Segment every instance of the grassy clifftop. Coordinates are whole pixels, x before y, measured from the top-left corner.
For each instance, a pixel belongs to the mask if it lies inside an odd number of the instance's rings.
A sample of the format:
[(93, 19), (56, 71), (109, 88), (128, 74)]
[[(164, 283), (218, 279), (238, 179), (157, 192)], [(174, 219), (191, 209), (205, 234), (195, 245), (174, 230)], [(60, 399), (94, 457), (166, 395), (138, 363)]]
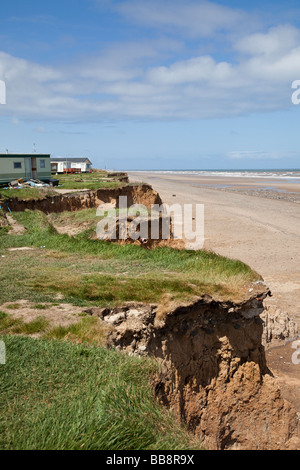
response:
[[(126, 301), (130, 301), (159, 303), (164, 294), (169, 294), (176, 300), (190, 300), (205, 293), (224, 299), (237, 299), (244, 295), (250, 282), (258, 280), (259, 276), (242, 262), (222, 257), (210, 252), (179, 250), (167, 247), (160, 247), (153, 250), (147, 250), (135, 245), (122, 246), (104, 241), (91, 239), (92, 227), (74, 236), (58, 233), (44, 213), (36, 211), (26, 211), (21, 213), (15, 213), (14, 218), (27, 229), (23, 235), (7, 234), (6, 230), (1, 237), (1, 254), (7, 257), (2, 259), (3, 270), (1, 275), (2, 287), (0, 294), (0, 301), (11, 301), (15, 298), (24, 298), (41, 296), (47, 300), (59, 292), (68, 302), (86, 304), (92, 303), (99, 306), (117, 305)], [(35, 247), (36, 250), (7, 252), (8, 247)], [(91, 211), (87, 210), (87, 219), (91, 219)]]
[[(128, 178), (126, 174), (118, 173), (111, 173), (103, 171), (94, 173), (80, 174), (54, 175), (52, 176), (59, 181), (58, 189), (63, 190), (72, 190), (76, 191), (85, 189), (88, 190), (94, 190), (102, 188), (113, 188), (125, 186), (128, 182)], [(0, 200), (6, 200), (12, 198), (25, 199), (42, 199), (48, 196), (52, 196), (57, 194), (55, 189), (48, 187), (41, 188), (37, 187), (21, 188), (12, 188), (10, 189), (3, 187), (0, 190)]]
[[(178, 450), (201, 449), (201, 442), (193, 436), (164, 408), (154, 399), (151, 381), (159, 366), (149, 358), (130, 357), (113, 350), (102, 348), (103, 325), (98, 317), (90, 317), (83, 311), (95, 306), (104, 307), (121, 305), (125, 302), (140, 302), (161, 305), (168, 299), (179, 303), (192, 300), (207, 293), (219, 299), (240, 299), (249, 294), (249, 285), (259, 279), (258, 274), (239, 261), (221, 257), (209, 252), (180, 250), (164, 246), (152, 250), (129, 244), (124, 246), (95, 239), (96, 209), (86, 209), (77, 212), (46, 215), (38, 211), (16, 212), (10, 215), (23, 230), (16, 233), (6, 224), (0, 228), (0, 337), (6, 344), (7, 364), (0, 366), (0, 449), (39, 449)], [(76, 234), (60, 233), (56, 230), (67, 225), (76, 226)], [(72, 321), (67, 327), (59, 324), (66, 309)], [(51, 324), (56, 305), (56, 325)], [(30, 319), (27, 314), (35, 310), (36, 316)]]

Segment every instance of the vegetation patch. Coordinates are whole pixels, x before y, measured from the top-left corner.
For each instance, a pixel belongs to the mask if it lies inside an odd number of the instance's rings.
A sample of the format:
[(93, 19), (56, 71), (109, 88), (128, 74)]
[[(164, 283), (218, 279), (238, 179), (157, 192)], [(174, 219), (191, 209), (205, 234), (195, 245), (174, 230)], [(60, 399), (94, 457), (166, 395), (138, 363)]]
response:
[[(162, 296), (169, 293), (176, 299), (188, 300), (204, 294), (215, 295), (219, 298), (236, 300), (249, 291), (249, 283), (261, 278), (250, 267), (239, 261), (219, 256), (212, 252), (179, 250), (173, 248), (161, 247), (149, 250), (133, 245), (121, 246), (117, 244), (89, 238), (85, 232), (73, 237), (58, 233), (44, 213), (37, 211), (27, 211), (13, 214), (17, 221), (28, 229), (23, 235), (4, 234), (1, 238), (2, 253), (6, 253), (2, 261), (3, 269), (0, 275), (0, 281), (3, 287), (0, 293), (0, 301), (8, 302), (18, 298), (31, 300), (37, 304), (55, 300), (54, 295), (61, 294), (64, 300), (75, 305), (86, 305), (90, 303), (101, 306), (116, 305), (128, 301), (159, 302)], [(6, 252), (7, 247), (36, 247), (36, 249), (23, 252)]]
[(112, 350), (80, 344), (76, 345), (65, 342), (46, 340), (36, 340), (26, 337), (2, 336), (6, 346), (7, 364), (0, 367), (0, 450), (173, 450), (193, 450), (201, 449), (201, 443), (176, 421), (171, 413), (157, 403), (153, 396), (151, 381), (158, 368), (158, 364), (147, 358), (133, 358)]
[(77, 323), (67, 326), (58, 326), (51, 329), (46, 335), (47, 338), (68, 341), (75, 343), (87, 343), (93, 345), (104, 346), (105, 342), (109, 329), (107, 325), (96, 317), (83, 317)]
[(65, 175), (59, 174), (54, 177), (59, 180), (59, 188), (66, 189), (82, 190), (80, 189), (96, 190), (102, 188), (113, 188), (125, 186), (127, 182), (120, 181), (125, 174), (117, 174), (109, 173), (104, 171), (102, 172), (98, 172), (86, 174), (69, 174)]
[(34, 188), (14, 189), (10, 189), (0, 188), (0, 199), (3, 199), (4, 202), (12, 198), (15, 198), (24, 200), (28, 200), (32, 199), (33, 200), (44, 199), (48, 197), (57, 195), (54, 189), (47, 187), (42, 188)]
[(0, 334), (19, 334), (30, 335), (38, 333), (46, 332), (49, 322), (45, 318), (41, 316), (36, 318), (29, 322), (25, 322), (20, 318), (16, 318), (4, 312), (0, 312)]

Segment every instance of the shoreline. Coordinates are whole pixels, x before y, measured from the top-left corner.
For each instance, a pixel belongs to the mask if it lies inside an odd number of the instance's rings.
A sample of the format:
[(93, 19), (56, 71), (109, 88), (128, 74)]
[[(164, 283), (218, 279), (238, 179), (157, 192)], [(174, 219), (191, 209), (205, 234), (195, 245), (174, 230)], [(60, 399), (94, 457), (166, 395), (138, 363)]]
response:
[(162, 180), (172, 182), (178, 182), (201, 188), (212, 189), (224, 192), (233, 192), (247, 195), (272, 199), (285, 200), (291, 202), (300, 203), (300, 181), (296, 178), (282, 178), (274, 179), (274, 177), (266, 177), (260, 178), (253, 176), (234, 177), (230, 176), (213, 176), (209, 175), (205, 176), (192, 174), (155, 172), (144, 172), (127, 172), (140, 180), (143, 180), (143, 176), (152, 180)]

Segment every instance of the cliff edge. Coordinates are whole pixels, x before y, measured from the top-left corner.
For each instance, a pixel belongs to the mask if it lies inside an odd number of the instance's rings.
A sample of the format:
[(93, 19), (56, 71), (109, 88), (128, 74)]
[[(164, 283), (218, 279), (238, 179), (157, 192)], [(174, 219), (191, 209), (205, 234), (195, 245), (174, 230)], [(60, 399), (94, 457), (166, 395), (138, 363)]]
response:
[(262, 344), (263, 326), (261, 315), (264, 310), (263, 300), (268, 295), (268, 291), (263, 289), (254, 293), (246, 300), (237, 303), (216, 301), (207, 295), (190, 304), (169, 309), (163, 309), (154, 305), (130, 305), (126, 307), (113, 309), (99, 309), (97, 313), (105, 322), (113, 327), (107, 341), (107, 346), (123, 350), (130, 354), (139, 355), (147, 354), (160, 360), (160, 371), (155, 380), (155, 392), (160, 401), (174, 411), (178, 418), (184, 421), (192, 432), (201, 437), (206, 448), (222, 450), (229, 449), (252, 450), (285, 450), (300, 449), (299, 417), (290, 403), (284, 400), (275, 379), (267, 368), (264, 348)]

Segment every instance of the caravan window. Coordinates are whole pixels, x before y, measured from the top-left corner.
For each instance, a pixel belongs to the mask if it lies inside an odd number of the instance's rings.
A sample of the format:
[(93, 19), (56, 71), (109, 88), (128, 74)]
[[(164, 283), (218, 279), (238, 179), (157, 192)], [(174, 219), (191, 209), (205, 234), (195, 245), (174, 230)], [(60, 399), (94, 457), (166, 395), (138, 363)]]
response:
[(45, 160), (40, 160), (40, 168), (45, 168)]
[(21, 169), (22, 167), (22, 163), (20, 162), (14, 162), (14, 169)]

